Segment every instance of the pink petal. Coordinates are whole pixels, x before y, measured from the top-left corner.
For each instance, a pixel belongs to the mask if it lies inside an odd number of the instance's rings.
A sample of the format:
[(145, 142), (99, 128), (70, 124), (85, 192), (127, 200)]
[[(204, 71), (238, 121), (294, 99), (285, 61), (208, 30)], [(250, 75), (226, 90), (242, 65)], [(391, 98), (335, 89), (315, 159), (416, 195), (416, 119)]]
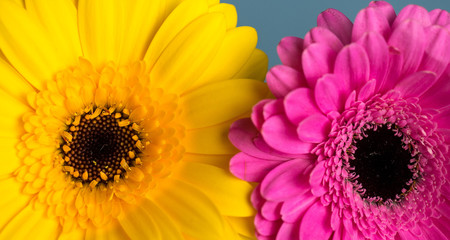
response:
[(364, 101), (368, 99), (372, 96), (374, 95), (376, 86), (376, 81), (377, 80), (373, 79), (369, 81), (361, 88), (361, 89), (358, 94), (358, 100), (360, 101)]
[[(269, 88), (276, 98), (280, 98), (284, 96), (294, 89), (301, 87), (306, 87), (306, 81), (303, 76), (304, 75), (293, 68), (283, 65), (279, 65), (272, 68), (268, 73), (266, 77), (267, 83)], [(300, 58), (300, 55), (297, 56)]]
[(388, 50), (389, 50), (388, 60), (389, 64), (388, 65), (388, 69), (384, 81), (380, 83), (380, 88), (378, 92), (384, 93), (389, 91), (390, 90), (395, 86), (399, 79), (401, 72), (403, 64), (403, 56), (398, 49), (395, 48), (390, 46)]
[(349, 92), (350, 92), (349, 83), (346, 81), (344, 76), (339, 76), (332, 74), (327, 74), (320, 78), (317, 82), (315, 90), (315, 100), (318, 106), (323, 113), (327, 114), (332, 111), (342, 111), (347, 97)]
[(277, 222), (267, 220), (263, 218), (260, 214), (256, 214), (254, 222), (257, 232), (264, 236), (270, 236), (276, 234), (282, 222), (280, 221), (275, 221)]
[(402, 74), (407, 75), (411, 73), (416, 71), (418, 68), (424, 52), (426, 42), (425, 33), (422, 25), (415, 21), (407, 20), (399, 24), (399, 26), (393, 31), (388, 43), (389, 45), (394, 47), (399, 50), (403, 57), (403, 61)]
[(330, 130), (331, 126), (331, 122), (329, 121), (327, 117), (322, 114), (314, 114), (304, 119), (299, 125), (297, 129), (297, 133), (300, 139), (305, 142), (319, 143), (326, 139)]
[(351, 239), (347, 239), (342, 236), (343, 226), (339, 226), (341, 227), (337, 228), (337, 230), (335, 230), (333, 234), (333, 238), (330, 240), (349, 240)]
[(251, 119), (255, 127), (259, 130), (261, 129), (262, 125), (264, 122), (265, 121), (263, 113), (263, 109), (266, 104), (274, 100), (271, 99), (266, 99), (262, 100), (252, 107)]
[(328, 238), (332, 235), (332, 230), (330, 225), (330, 221), (331, 213), (328, 208), (324, 206), (318, 201), (310, 207), (304, 216), (301, 222), (300, 229), (300, 239), (305, 240), (330, 239)]
[(262, 206), (260, 212), (262, 216), (266, 219), (270, 221), (276, 221), (280, 219), (281, 219), (280, 208), (281, 210), (282, 203), (280, 202), (266, 201)]
[(427, 26), (431, 25), (430, 15), (426, 9), (420, 6), (416, 5), (409, 5), (405, 7), (404, 7), (399, 13), (392, 26), (393, 29), (400, 25), (403, 21), (411, 20), (415, 20), (423, 26)]
[(433, 222), (434, 226), (442, 232), (445, 236), (450, 237), (450, 224), (448, 224), (450, 220), (450, 219), (440, 218), (442, 219), (432, 219), (434, 220)]
[(450, 15), (446, 10), (440, 9), (435, 9), (429, 12), (431, 23), (436, 25), (445, 26), (450, 23)]
[(429, 28), (427, 32), (427, 38), (428, 40), (425, 49), (424, 55), (421, 63), (418, 70), (426, 70), (434, 72), (439, 77), (443, 72), (446, 68), (450, 60), (450, 32), (446, 29), (440, 26), (434, 25)]
[(250, 200), (253, 205), (256, 209), (260, 209), (266, 200), (261, 196), (260, 191), (261, 188), (260, 187), (261, 185), (260, 184), (256, 186), (250, 197)]
[(281, 226), (278, 232), (275, 240), (286, 240), (290, 239), (295, 240), (299, 238), (299, 224), (297, 223), (288, 223), (284, 222)]
[(312, 90), (308, 88), (300, 88), (291, 92), (285, 97), (284, 102), (284, 106), (287, 118), (295, 125), (298, 125), (303, 119), (312, 114), (316, 114), (320, 112), (315, 102), (314, 94)]
[(370, 69), (369, 60), (364, 48), (357, 44), (353, 43), (343, 48), (336, 58), (336, 62), (334, 70), (335, 74), (340, 76), (348, 82), (351, 90), (357, 90), (368, 81), (369, 77)]
[(449, 83), (450, 75), (450, 65), (448, 65), (445, 72), (441, 75), (438, 81), (425, 93), (423, 95), (420, 99), (420, 105), (424, 108), (438, 109), (439, 108), (450, 105), (450, 81)]
[(389, 59), (389, 53), (388, 46), (386, 42), (383, 37), (379, 34), (374, 32), (369, 32), (359, 39), (357, 43), (361, 45), (365, 50), (367, 54), (369, 61), (370, 68), (369, 79), (376, 79), (377, 82), (376, 87), (377, 91), (385, 80), (386, 75), (388, 68), (388, 63), (387, 59)]
[(347, 109), (351, 107), (353, 103), (357, 102), (356, 101), (356, 92), (354, 89), (349, 95), (347, 99), (346, 100), (345, 105), (345, 109)]
[(277, 52), (280, 59), (283, 65), (286, 65), (295, 69), (299, 71), (300, 72), (302, 72), (301, 54), (303, 50), (303, 39), (296, 37), (289, 36), (291, 37), (286, 37), (281, 40), (277, 47)]
[(311, 194), (311, 192), (307, 191), (307, 192), (301, 195), (296, 196), (292, 198), (288, 199), (284, 202), (282, 207), (280, 211), (282, 216), (282, 220), (286, 222), (291, 223), (299, 222), (300, 219), (304, 214), (310, 207), (310, 206), (320, 199), (316, 197)]
[(265, 199), (273, 201), (283, 201), (292, 197), (303, 194), (310, 189), (309, 187), (308, 178), (309, 176), (304, 174), (305, 170), (311, 166), (311, 161), (303, 159), (296, 159), (294, 160), (286, 161), (275, 168), (267, 175), (261, 183), (261, 194)]
[(299, 140), (296, 132), (296, 128), (290, 123), (286, 117), (278, 115), (275, 115), (266, 120), (262, 127), (262, 135), (267, 144), (273, 148), (279, 151), (291, 154), (302, 154), (309, 153), (312, 149), (314, 145), (312, 144), (303, 142)]
[(332, 32), (339, 38), (344, 45), (350, 43), (351, 38), (352, 26), (352, 22), (342, 13), (337, 10), (333, 9), (327, 9), (318, 16), (317, 21), (317, 26), (322, 27), (328, 28)]
[(438, 114), (433, 117), (433, 119), (437, 124), (439, 129), (450, 129), (450, 106), (448, 106), (438, 110), (439, 112)]
[(418, 238), (409, 231), (399, 231), (398, 234), (398, 239), (401, 240), (411, 240), (416, 239)]
[(436, 76), (433, 72), (425, 71), (414, 73), (403, 79), (396, 85), (394, 89), (399, 90), (404, 98), (413, 97), (419, 97), (430, 88), (434, 85), (437, 80)]
[(260, 159), (249, 155), (243, 152), (241, 152), (232, 157), (230, 161), (230, 171), (237, 177), (243, 180), (251, 182), (261, 182), (263, 179), (270, 171), (281, 163), (281, 161)]
[(447, 236), (439, 229), (435, 226), (434, 225), (429, 228), (428, 228), (425, 226), (422, 227), (422, 229), (424, 233), (424, 235), (428, 236), (428, 239), (448, 239), (448, 236)]
[(335, 207), (331, 209), (330, 225), (333, 230), (337, 230), (341, 228), (341, 217), (339, 215), (339, 207)]
[(265, 153), (271, 155), (280, 157), (285, 160), (301, 156), (304, 156), (304, 154), (291, 154), (279, 151), (273, 148), (266, 143), (262, 136), (258, 136), (253, 139), (253, 142), (256, 147)]
[(284, 110), (283, 103), (282, 99), (278, 99), (269, 102), (264, 105), (263, 110), (263, 116), (265, 120), (266, 120), (271, 117), (277, 115), (284, 114)]
[(387, 39), (390, 33), (390, 26), (388, 21), (384, 15), (380, 14), (380, 12), (377, 8), (369, 7), (360, 11), (357, 15), (355, 19), (352, 34), (352, 41), (355, 42), (361, 38), (365, 33), (370, 32), (374, 32), (378, 33), (386, 39)]
[(285, 158), (270, 154), (264, 152), (258, 148), (254, 145), (253, 140), (259, 133), (257, 129), (253, 125), (249, 118), (244, 119), (240, 119), (234, 122), (231, 126), (229, 133), (229, 138), (232, 144), (239, 149), (243, 151), (249, 155), (259, 158), (271, 160), (284, 160)]
[(311, 191), (315, 196), (319, 197), (323, 195), (327, 190), (323, 185), (322, 183), (325, 172), (324, 160), (320, 162), (318, 162), (311, 172), (309, 182), (311, 186)]
[(305, 48), (313, 43), (322, 43), (327, 45), (335, 51), (338, 52), (342, 49), (343, 45), (342, 43), (336, 35), (326, 28), (320, 27), (315, 27), (310, 30), (305, 36), (304, 43), (304, 48)]
[(305, 50), (302, 55), (302, 62), (304, 74), (309, 87), (313, 88), (317, 80), (325, 74), (332, 72), (334, 67), (334, 63), (336, 56), (336, 52), (331, 48), (325, 44), (321, 43), (315, 43), (308, 46)]
[(385, 16), (391, 26), (396, 17), (396, 14), (394, 8), (388, 2), (380, 1), (373, 1), (369, 3), (369, 7), (372, 7), (377, 8), (380, 13), (381, 14)]

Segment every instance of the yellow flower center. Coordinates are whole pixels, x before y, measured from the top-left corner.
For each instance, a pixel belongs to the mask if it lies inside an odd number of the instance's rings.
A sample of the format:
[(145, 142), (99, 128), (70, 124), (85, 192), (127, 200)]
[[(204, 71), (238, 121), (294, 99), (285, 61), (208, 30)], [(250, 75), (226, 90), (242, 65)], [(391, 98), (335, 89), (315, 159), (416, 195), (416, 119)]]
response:
[(144, 147), (140, 136), (139, 127), (136, 123), (132, 123), (129, 118), (130, 111), (127, 109), (116, 109), (115, 107), (105, 108), (96, 107), (95, 109), (88, 109), (81, 114), (73, 117), (67, 124), (67, 129), (63, 133), (62, 137), (64, 142), (60, 147), (63, 160), (64, 158), (63, 170), (70, 174), (74, 181), (92, 185), (102, 184), (106, 185), (113, 180), (117, 182), (124, 177), (126, 171), (132, 166), (141, 165), (142, 163), (140, 156)]
[(185, 131), (178, 118), (181, 112), (176, 94), (167, 93), (151, 80), (144, 62), (140, 62), (127, 66), (120, 66), (110, 63), (101, 68), (95, 68), (86, 60), (80, 58), (80, 64), (57, 73), (54, 79), (48, 81), (44, 89), (29, 97), (29, 103), (33, 110), (23, 116), (25, 134), (22, 138), (22, 143), (18, 145), (18, 151), (24, 162), (23, 166), (16, 172), (17, 180), (24, 183), (23, 192), (31, 195), (36, 207), (43, 207), (49, 216), (59, 218), (65, 230), (106, 225), (129, 209), (128, 205), (135, 204), (143, 198), (151, 195), (158, 183), (171, 174), (173, 168), (179, 161), (184, 151), (183, 147), (180, 143)]

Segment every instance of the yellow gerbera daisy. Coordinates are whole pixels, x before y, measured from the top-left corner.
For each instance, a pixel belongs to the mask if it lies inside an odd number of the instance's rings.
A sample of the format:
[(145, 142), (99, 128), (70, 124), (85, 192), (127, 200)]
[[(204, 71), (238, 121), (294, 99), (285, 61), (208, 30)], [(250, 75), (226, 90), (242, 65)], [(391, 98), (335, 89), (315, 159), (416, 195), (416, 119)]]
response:
[(254, 212), (248, 200), (251, 189), (249, 184), (232, 177), (228, 170), (228, 160), (237, 150), (228, 142), (227, 134), (230, 123), (248, 113), (252, 105), (268, 94), (263, 80), (267, 66), (267, 58), (256, 46), (257, 37), (253, 28), (236, 26), (237, 17), (234, 7), (228, 4), (220, 4), (218, 0), (97, 0), (61, 1), (29, 0), (22, 1), (0, 0), (0, 151), (2, 155), (0, 169), (0, 239), (209, 239), (242, 239), (253, 238), (252, 219)]

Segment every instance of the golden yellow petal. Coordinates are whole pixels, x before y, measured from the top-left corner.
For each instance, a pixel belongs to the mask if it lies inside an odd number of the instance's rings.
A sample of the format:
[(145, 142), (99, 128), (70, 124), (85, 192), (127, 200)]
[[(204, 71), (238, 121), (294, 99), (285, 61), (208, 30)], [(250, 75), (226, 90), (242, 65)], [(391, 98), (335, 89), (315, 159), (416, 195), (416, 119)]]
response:
[(209, 12), (218, 12), (224, 14), (226, 21), (226, 23), (227, 29), (231, 29), (236, 27), (237, 21), (237, 14), (236, 9), (233, 4), (221, 3), (223, 4), (218, 4), (214, 5), (209, 8)]
[(247, 217), (256, 214), (251, 204), (250, 199), (251, 192), (253, 189), (250, 184), (235, 177), (228, 171), (210, 165), (198, 163), (190, 163), (186, 162), (179, 166), (174, 174), (174, 177), (192, 184), (209, 197), (218, 208), (222, 215), (231, 216)]
[[(2, 58), (0, 58), (0, 75), (2, 79), (0, 82), (0, 89), (4, 91), (13, 97), (19, 100), (23, 103), (27, 103), (27, 95), (31, 93), (35, 92), (35, 89), (8, 63)], [(4, 102), (1, 99), (0, 102)]]
[(185, 153), (182, 160), (186, 162), (192, 162), (208, 164), (214, 166), (227, 170), (229, 169), (229, 162), (231, 158), (234, 155), (209, 155), (199, 154)]
[(246, 78), (255, 79), (259, 80), (264, 81), (268, 67), (268, 60), (267, 56), (263, 51), (259, 49), (255, 49), (249, 59), (243, 67), (238, 73), (233, 76), (233, 78)]
[(228, 121), (244, 114), (250, 111), (253, 105), (266, 96), (268, 91), (266, 84), (260, 81), (248, 79), (233, 79), (209, 84), (195, 90), (181, 97), (183, 111), (182, 120), (187, 129), (201, 128), (214, 125)]
[(116, 222), (107, 225), (100, 228), (92, 226), (88, 227), (86, 230), (86, 235), (84, 239), (87, 240), (117, 240), (130, 239), (130, 236), (124, 232), (123, 228)]

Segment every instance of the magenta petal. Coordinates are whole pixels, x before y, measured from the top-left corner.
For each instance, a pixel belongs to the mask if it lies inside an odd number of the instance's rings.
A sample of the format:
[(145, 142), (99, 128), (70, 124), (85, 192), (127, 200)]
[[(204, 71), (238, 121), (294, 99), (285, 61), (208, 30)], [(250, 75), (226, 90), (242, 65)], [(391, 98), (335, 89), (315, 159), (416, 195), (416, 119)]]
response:
[(444, 108), (437, 110), (440, 112), (432, 118), (434, 119), (434, 120), (437, 124), (439, 129), (450, 129), (450, 106), (448, 106)]
[(336, 62), (334, 70), (335, 74), (340, 76), (343, 79), (349, 82), (350, 88), (353, 90), (357, 90), (369, 80), (370, 67), (369, 62), (368, 56), (363, 47), (357, 44), (353, 43), (343, 48), (336, 58)]
[(333, 111), (342, 111), (350, 89), (347, 81), (343, 80), (344, 77), (339, 76), (332, 74), (327, 74), (320, 78), (317, 82), (315, 90), (315, 100), (318, 106), (323, 113), (326, 114)]
[(317, 26), (322, 27), (328, 28), (332, 32), (340, 39), (343, 44), (349, 44), (351, 39), (352, 23), (344, 14), (337, 10), (333, 9), (327, 9), (318, 16), (317, 21)]
[(434, 25), (430, 27), (427, 32), (428, 41), (426, 45), (424, 55), (421, 63), (418, 70), (426, 70), (434, 72), (439, 77), (446, 68), (450, 60), (450, 32), (446, 29), (442, 27)]
[(409, 19), (414, 20), (418, 22), (423, 26), (429, 26), (431, 23), (430, 17), (428, 11), (424, 8), (420, 6), (416, 5), (409, 5), (405, 7), (399, 12), (399, 13), (392, 26), (393, 29), (400, 25), (403, 21), (405, 21)]
[(253, 205), (256, 209), (260, 209), (264, 203), (265, 201), (261, 195), (260, 192), (260, 185), (257, 185), (252, 193), (251, 192), (250, 200)]
[(312, 144), (303, 142), (298, 139), (296, 128), (290, 123), (286, 117), (278, 115), (270, 117), (263, 125), (262, 130), (262, 135), (267, 144), (273, 148), (279, 151), (284, 152), (291, 154), (302, 154), (309, 153), (312, 149), (314, 145)]
[(265, 176), (274, 168), (283, 162), (272, 160), (267, 160), (254, 157), (247, 154), (243, 152), (241, 152), (232, 157), (230, 164), (230, 171), (237, 177), (243, 180), (253, 182), (258, 182), (262, 181)]
[(393, 47), (389, 47), (388, 69), (386, 75), (386, 76), (382, 82), (380, 83), (380, 87), (378, 91), (382, 93), (388, 92), (390, 90), (395, 86), (399, 79), (401, 72), (403, 64), (403, 56), (398, 49), (397, 49)]
[(332, 230), (330, 225), (330, 221), (331, 213), (327, 207), (323, 206), (321, 202), (318, 201), (310, 207), (308, 211), (305, 214), (301, 222), (300, 229), (300, 239), (305, 240), (330, 239), (328, 238), (332, 235)]
[(377, 32), (386, 39), (390, 33), (390, 26), (388, 21), (385, 16), (382, 15), (377, 8), (369, 7), (364, 9), (359, 12), (355, 19), (353, 28), (352, 33), (352, 41), (356, 42), (358, 40), (367, 32)]
[(424, 29), (422, 25), (415, 21), (408, 20), (403, 22), (393, 31), (391, 36), (388, 42), (389, 45), (394, 47), (399, 50), (399, 51), (403, 57), (403, 61), (402, 74), (405, 75), (409, 74), (417, 70), (424, 52), (426, 41)]
[(277, 115), (284, 114), (283, 101), (282, 99), (278, 99), (266, 103), (263, 108), (263, 116), (265, 120), (266, 120), (271, 117)]
[(306, 87), (306, 81), (303, 76), (304, 75), (293, 68), (283, 65), (279, 65), (272, 68), (268, 73), (266, 77), (267, 83), (269, 88), (275, 97), (279, 98), (283, 97), (287, 94), (294, 89), (301, 87)]
[(429, 228), (425, 226), (422, 227), (424, 234), (425, 235), (429, 238), (426, 239), (448, 239), (448, 236), (447, 236), (439, 229), (435, 226), (433, 225)]
[(325, 74), (332, 72), (334, 66), (334, 62), (336, 58), (336, 52), (331, 48), (325, 44), (321, 43), (315, 43), (308, 46), (305, 50), (302, 55), (302, 62), (304, 74), (309, 87), (314, 88), (317, 80)]
[(396, 14), (394, 8), (388, 2), (380, 1), (373, 1), (369, 3), (369, 7), (373, 7), (377, 9), (381, 14), (383, 14), (388, 21), (391, 26), (396, 17)]
[(279, 221), (273, 222), (275, 221), (270, 221), (265, 219), (259, 214), (258, 213), (255, 217), (254, 222), (257, 232), (264, 236), (271, 236), (277, 233), (278, 230), (281, 225), (281, 222)]
[(291, 92), (285, 97), (284, 102), (284, 106), (287, 118), (295, 125), (298, 125), (303, 119), (312, 114), (316, 114), (320, 112), (315, 102), (314, 94), (312, 90), (308, 88), (300, 88)]
[(297, 133), (300, 139), (305, 142), (319, 143), (326, 139), (331, 128), (331, 124), (327, 117), (321, 114), (315, 114), (308, 117), (302, 121), (299, 125), (297, 129)]
[(259, 133), (257, 129), (253, 125), (250, 119), (246, 118), (247, 119), (240, 119), (234, 122), (231, 126), (229, 133), (229, 138), (233, 145), (239, 149), (252, 156), (259, 158), (277, 160), (283, 160), (286, 158), (279, 157), (275, 155), (268, 154), (264, 152), (259, 149), (253, 144), (253, 140)]
[(325, 172), (324, 161), (320, 161), (322, 162), (318, 162), (311, 172), (309, 181), (311, 186), (311, 191), (315, 196), (319, 197), (323, 195), (327, 190), (323, 185), (322, 183)]
[(429, 12), (431, 23), (436, 25), (445, 26), (450, 23), (450, 15), (446, 10), (440, 9), (435, 9)]
[(364, 101), (368, 99), (372, 96), (374, 95), (376, 86), (376, 81), (377, 80), (373, 79), (369, 81), (361, 88), (361, 89), (358, 94), (358, 100), (360, 101)]
[(265, 121), (263, 113), (263, 109), (265, 105), (271, 101), (274, 101), (271, 99), (265, 99), (263, 100), (262, 100), (253, 106), (251, 115), (251, 119), (253, 123), (258, 130), (261, 129), (262, 125), (264, 122)]
[(342, 49), (343, 45), (342, 43), (336, 35), (326, 28), (320, 27), (316, 27), (312, 29), (305, 35), (304, 44), (304, 48), (305, 48), (313, 43), (322, 43), (327, 45), (331, 48), (337, 52), (339, 52), (341, 48)]
[(303, 159), (295, 159), (283, 163), (278, 166), (271, 171), (264, 179), (261, 183), (261, 194), (265, 199), (273, 201), (283, 201), (292, 197), (303, 194), (310, 189), (308, 181), (309, 176), (304, 174), (306, 169), (311, 166), (311, 161)]
[(281, 226), (278, 232), (275, 240), (289, 240), (287, 239), (297, 240), (299, 237), (299, 224), (297, 223), (288, 223), (284, 222)]
[(304, 193), (304, 194), (296, 196), (292, 198), (288, 199), (284, 202), (280, 212), (282, 216), (282, 220), (289, 223), (299, 222), (300, 219), (304, 214), (310, 207), (310, 206), (320, 199), (312, 195), (310, 191), (308, 191)]
[(268, 220), (272, 221), (276, 221), (280, 219), (281, 219), (280, 208), (281, 210), (282, 203), (280, 202), (266, 201), (262, 206), (260, 212), (263, 217)]
[(378, 90), (385, 79), (388, 68), (388, 63), (387, 59), (389, 59), (389, 53), (388, 46), (384, 38), (380, 34), (373, 32), (371, 32), (364, 35), (359, 39), (357, 43), (361, 45), (365, 50), (367, 54), (369, 60), (370, 70), (369, 79), (375, 79), (377, 82), (376, 86), (376, 90)]
[(286, 37), (281, 40), (277, 47), (277, 52), (282, 63), (299, 71), (300, 72), (302, 72), (301, 54), (303, 50), (303, 39), (297, 37), (289, 36), (290, 37)]
[(356, 92), (354, 89), (349, 95), (346, 100), (345, 105), (345, 109), (347, 109), (351, 107), (354, 102), (355, 104), (356, 100)]
[(414, 97), (419, 97), (430, 88), (434, 85), (437, 80), (436, 75), (432, 72), (427, 71), (418, 72), (414, 73), (403, 79), (396, 85), (394, 89), (402, 93), (403, 98)]
[(450, 86), (449, 82), (450, 76), (450, 65), (448, 65), (445, 72), (441, 75), (438, 81), (425, 93), (423, 95), (420, 99), (420, 103), (423, 108), (427, 108), (436, 109), (444, 107), (450, 105)]

